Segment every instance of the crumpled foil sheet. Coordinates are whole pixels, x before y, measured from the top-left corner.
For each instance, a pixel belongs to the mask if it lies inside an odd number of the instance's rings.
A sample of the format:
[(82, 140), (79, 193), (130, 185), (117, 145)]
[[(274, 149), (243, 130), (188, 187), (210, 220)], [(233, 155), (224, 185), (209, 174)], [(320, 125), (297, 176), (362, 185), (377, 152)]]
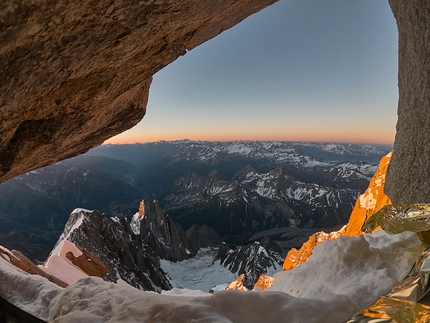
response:
[[(362, 312), (355, 315), (345, 323), (430, 323), (430, 247), (427, 247), (416, 261), (408, 276), (388, 293), (380, 298)], [(363, 226), (363, 231), (369, 232), (380, 226), (386, 231), (393, 233), (399, 233), (405, 231), (414, 231), (418, 234), (425, 245), (429, 245), (425, 235), (421, 234), (430, 229), (430, 205), (424, 204), (404, 205), (390, 205), (383, 208), (368, 220)]]

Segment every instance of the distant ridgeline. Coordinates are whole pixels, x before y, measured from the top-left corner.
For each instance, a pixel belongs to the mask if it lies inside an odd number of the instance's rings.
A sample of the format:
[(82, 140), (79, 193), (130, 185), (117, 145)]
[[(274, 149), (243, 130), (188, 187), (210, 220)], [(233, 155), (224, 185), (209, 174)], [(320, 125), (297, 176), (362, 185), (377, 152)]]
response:
[(196, 223), (214, 228), (223, 240), (238, 243), (246, 242), (251, 236), (261, 231), (282, 227), (314, 228), (337, 226), (346, 223), (357, 196), (365, 190), (380, 158), (391, 150), (390, 146), (320, 143), (274, 142), (208, 142), (180, 141), (125, 145), (102, 145), (81, 156), (24, 174), (0, 185), (0, 244), (9, 248), (21, 250), (33, 260), (44, 261), (57, 240), (72, 210), (77, 207), (100, 210), (109, 216), (132, 216), (136, 211), (136, 206), (143, 198), (158, 199), (163, 210), (187, 229)]

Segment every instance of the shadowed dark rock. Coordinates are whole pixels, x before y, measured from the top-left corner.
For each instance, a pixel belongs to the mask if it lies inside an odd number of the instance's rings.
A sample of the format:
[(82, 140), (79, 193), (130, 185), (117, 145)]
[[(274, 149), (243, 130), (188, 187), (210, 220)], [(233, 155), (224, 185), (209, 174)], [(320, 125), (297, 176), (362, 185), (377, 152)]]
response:
[(185, 233), (186, 239), (191, 246), (198, 249), (200, 248), (215, 247), (219, 247), (222, 242), (219, 236), (215, 230), (205, 225), (199, 226), (201, 225), (193, 225), (190, 229), (186, 230)]
[(387, 194), (394, 203), (430, 203), (430, 65), (430, 0), (390, 0), (390, 4), (397, 22), (399, 33), (399, 98), (397, 132), (394, 145), (394, 152), (388, 169), (385, 190)]
[(0, 322), (9, 323), (46, 323), (46, 322), (28, 313), (16, 306), (12, 304), (4, 298), (0, 296)]
[(187, 239), (184, 231), (180, 224), (174, 221), (167, 215), (162, 212), (157, 200), (150, 202), (146, 200), (142, 200), (140, 204), (138, 221), (140, 221), (140, 234), (150, 249), (155, 251), (155, 252), (160, 258), (175, 262), (191, 258), (197, 253), (198, 247), (191, 244)]

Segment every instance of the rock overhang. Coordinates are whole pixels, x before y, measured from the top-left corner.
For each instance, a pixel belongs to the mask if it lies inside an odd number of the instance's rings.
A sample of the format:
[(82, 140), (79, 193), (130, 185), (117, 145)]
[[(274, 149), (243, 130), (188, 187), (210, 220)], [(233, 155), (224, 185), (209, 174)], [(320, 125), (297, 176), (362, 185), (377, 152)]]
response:
[(278, 0), (198, 0), (109, 1), (95, 2), (88, 0), (77, 2), (65, 0), (56, 2), (7, 0), (0, 5), (0, 37), (2, 44), (0, 51), (0, 69), (2, 73), (0, 80), (0, 176), (1, 182), (33, 169), (82, 153), (111, 137), (130, 128), (139, 122), (145, 114), (152, 75), (188, 51), (238, 23), (247, 17), (272, 4)]

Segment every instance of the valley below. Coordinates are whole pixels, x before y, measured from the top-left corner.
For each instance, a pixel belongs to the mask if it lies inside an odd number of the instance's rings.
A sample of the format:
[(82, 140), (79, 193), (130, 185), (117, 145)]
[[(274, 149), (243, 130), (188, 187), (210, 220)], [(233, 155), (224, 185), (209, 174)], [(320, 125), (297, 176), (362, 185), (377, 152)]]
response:
[(252, 243), (255, 235), (263, 231), (284, 228), (286, 233), (274, 235), (285, 253), (292, 247), (299, 247), (313, 232), (323, 228), (337, 228), (346, 223), (356, 199), (366, 188), (380, 158), (391, 150), (390, 146), (280, 142), (200, 142), (182, 141), (127, 145), (106, 145), (98, 147), (81, 156), (59, 162), (53, 165), (29, 172), (0, 185), (0, 243), (8, 248), (22, 250), (32, 261), (43, 262), (48, 256), (64, 227), (72, 210), (78, 207), (102, 212), (107, 216), (124, 216), (129, 219), (135, 214), (142, 199), (152, 200), (157, 199), (163, 211), (187, 230), (194, 224), (205, 225), (214, 229), (223, 241), (238, 245)]

